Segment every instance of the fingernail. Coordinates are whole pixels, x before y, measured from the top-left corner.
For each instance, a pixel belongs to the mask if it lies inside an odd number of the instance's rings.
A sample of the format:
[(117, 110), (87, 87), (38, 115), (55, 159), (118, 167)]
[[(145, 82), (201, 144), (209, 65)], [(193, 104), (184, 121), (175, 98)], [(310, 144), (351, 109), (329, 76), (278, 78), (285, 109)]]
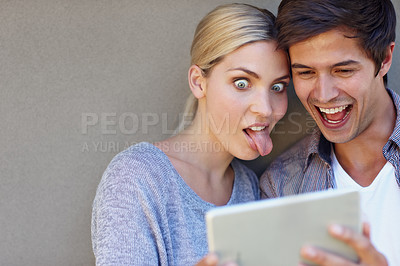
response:
[(304, 247), (302, 250), (303, 255), (308, 256), (306, 257), (312, 258), (316, 257), (316, 250), (314, 248), (310, 247)]
[(211, 254), (207, 256), (206, 261), (207, 264), (214, 264), (218, 262), (218, 259), (216, 255), (212, 254)]
[(343, 227), (339, 225), (335, 224), (334, 224), (330, 226), (330, 230), (333, 234), (338, 235), (342, 235), (343, 233)]

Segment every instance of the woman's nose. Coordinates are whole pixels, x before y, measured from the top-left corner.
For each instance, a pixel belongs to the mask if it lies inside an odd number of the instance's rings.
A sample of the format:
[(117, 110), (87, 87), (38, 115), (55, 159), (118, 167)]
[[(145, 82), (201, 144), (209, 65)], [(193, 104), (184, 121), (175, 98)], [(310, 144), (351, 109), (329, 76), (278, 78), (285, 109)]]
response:
[(263, 91), (254, 94), (251, 99), (250, 111), (264, 117), (269, 117), (272, 113), (272, 107), (270, 101), (270, 97), (267, 90), (263, 90)]

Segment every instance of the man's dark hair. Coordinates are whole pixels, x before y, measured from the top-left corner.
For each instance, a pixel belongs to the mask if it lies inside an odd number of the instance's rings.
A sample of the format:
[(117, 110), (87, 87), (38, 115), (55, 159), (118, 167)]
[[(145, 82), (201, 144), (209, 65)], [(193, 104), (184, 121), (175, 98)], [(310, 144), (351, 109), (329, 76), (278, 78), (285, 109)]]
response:
[(394, 7), (390, 0), (283, 0), (279, 7), (276, 23), (279, 31), (278, 38), (279, 47), (288, 50), (290, 46), (299, 42), (336, 28), (340, 27), (354, 31), (354, 35), (346, 37), (354, 38), (358, 38), (360, 44), (370, 58), (374, 61), (376, 68), (376, 74), (378, 74), (382, 63), (386, 56), (388, 46), (395, 41), (396, 16)]

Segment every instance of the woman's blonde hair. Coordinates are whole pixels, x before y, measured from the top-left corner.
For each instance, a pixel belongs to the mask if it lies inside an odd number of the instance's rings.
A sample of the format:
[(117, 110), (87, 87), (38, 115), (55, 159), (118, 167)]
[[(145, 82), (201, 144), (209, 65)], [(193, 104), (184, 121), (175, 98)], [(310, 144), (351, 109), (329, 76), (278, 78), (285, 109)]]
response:
[[(224, 56), (234, 51), (244, 45), (252, 42), (261, 41), (276, 40), (277, 32), (275, 26), (275, 16), (267, 10), (258, 8), (251, 5), (234, 3), (225, 5), (218, 6), (204, 17), (197, 26), (191, 48), (191, 64), (196, 65), (203, 70), (203, 76), (207, 76), (213, 67), (224, 58)], [(184, 111), (183, 119), (178, 127), (177, 132), (183, 130), (186, 124), (192, 120), (196, 114), (198, 103), (197, 99), (191, 94), (187, 100)], [(188, 117), (191, 117), (190, 121), (184, 120)]]

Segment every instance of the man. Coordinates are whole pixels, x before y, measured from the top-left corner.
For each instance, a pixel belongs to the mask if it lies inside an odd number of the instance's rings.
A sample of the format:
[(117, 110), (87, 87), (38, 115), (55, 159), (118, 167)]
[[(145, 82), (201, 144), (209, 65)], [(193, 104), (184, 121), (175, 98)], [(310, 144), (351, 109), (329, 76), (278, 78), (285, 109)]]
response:
[[(277, 25), (280, 32), (278, 38), (280, 47), (287, 50), (291, 63), (293, 82), (297, 96), (317, 123), (319, 129), (312, 135), (301, 141), (274, 161), (260, 179), (261, 190), (264, 198), (277, 197), (332, 188), (353, 188), (361, 191), (362, 211), (371, 227), (371, 236), (368, 225), (364, 227), (364, 234), (360, 235), (344, 227), (336, 226), (330, 228), (331, 234), (354, 248), (358, 254), (362, 265), (400, 265), (400, 96), (386, 88), (386, 75), (391, 65), (394, 45), (396, 17), (392, 3), (388, 0), (283, 0), (279, 7)], [(301, 250), (303, 256), (321, 265), (347, 265), (345, 259), (312, 247), (306, 247)]]

